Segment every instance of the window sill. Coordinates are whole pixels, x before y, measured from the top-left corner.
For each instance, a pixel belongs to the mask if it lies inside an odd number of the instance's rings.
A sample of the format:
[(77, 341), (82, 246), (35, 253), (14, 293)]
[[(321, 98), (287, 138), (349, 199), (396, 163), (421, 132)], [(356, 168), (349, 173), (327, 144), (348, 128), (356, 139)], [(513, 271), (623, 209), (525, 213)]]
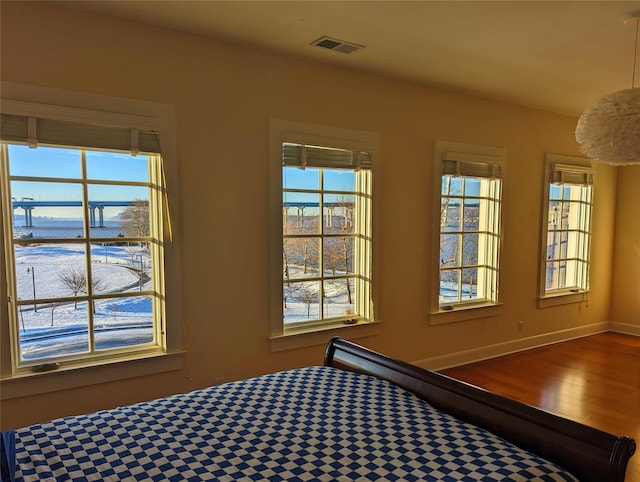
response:
[(40, 373), (30, 372), (16, 375), (0, 380), (0, 400), (4, 400), (92, 385), (170, 371), (182, 369), (182, 352), (165, 354), (155, 354), (141, 358), (113, 361), (99, 365), (63, 367), (55, 371)]
[(589, 295), (589, 291), (571, 292), (567, 291), (557, 294), (549, 295), (537, 299), (537, 308), (545, 308), (563, 305), (567, 304), (580, 303), (588, 301)]
[(492, 317), (501, 315), (502, 309), (502, 304), (485, 304), (469, 306), (459, 306), (451, 310), (442, 310), (429, 314), (429, 325), (437, 325), (482, 318)]
[(324, 327), (294, 331), (280, 335), (276, 335), (269, 337), (271, 352), (277, 352), (306, 347), (320, 345), (326, 345), (329, 339), (334, 336), (339, 336), (350, 339), (375, 335), (378, 333), (378, 322), (359, 321), (358, 323), (349, 325), (339, 324)]

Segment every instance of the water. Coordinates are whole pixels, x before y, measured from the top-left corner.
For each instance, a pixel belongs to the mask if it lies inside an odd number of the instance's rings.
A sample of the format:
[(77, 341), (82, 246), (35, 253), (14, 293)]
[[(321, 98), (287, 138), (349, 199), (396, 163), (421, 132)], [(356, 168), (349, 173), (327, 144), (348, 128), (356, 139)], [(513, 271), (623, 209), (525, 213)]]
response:
[[(14, 219), (14, 238), (32, 238), (36, 239), (47, 238), (74, 238), (83, 236), (83, 224), (81, 219), (40, 218), (35, 216), (33, 219), (33, 226), (26, 227), (23, 219)], [(121, 234), (121, 225), (120, 221), (104, 221), (104, 227), (95, 227), (90, 229), (90, 237), (114, 238)]]

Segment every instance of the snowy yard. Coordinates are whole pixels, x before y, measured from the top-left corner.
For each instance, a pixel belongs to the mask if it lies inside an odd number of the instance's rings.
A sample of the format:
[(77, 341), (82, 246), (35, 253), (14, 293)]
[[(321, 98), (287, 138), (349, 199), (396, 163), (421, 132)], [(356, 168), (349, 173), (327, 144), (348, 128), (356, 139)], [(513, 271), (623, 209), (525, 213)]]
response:
[[(86, 294), (75, 292), (62, 280), (67, 272), (85, 273), (85, 256), (82, 244), (39, 244), (30, 246), (15, 246), (17, 293), (19, 301), (33, 300), (35, 290), (35, 298), (49, 300), (38, 304), (22, 304), (18, 306), (20, 340), (23, 359), (30, 359), (86, 351), (88, 347), (88, 302), (56, 301), (52, 299)], [(133, 345), (152, 341), (152, 301), (149, 295), (134, 296), (136, 291), (149, 289), (149, 280), (141, 287), (140, 278), (131, 268), (149, 267), (149, 257), (138, 247), (109, 245), (91, 245), (91, 268), (95, 294), (129, 292), (133, 296), (124, 298), (109, 298), (95, 301), (94, 308), (95, 349)]]

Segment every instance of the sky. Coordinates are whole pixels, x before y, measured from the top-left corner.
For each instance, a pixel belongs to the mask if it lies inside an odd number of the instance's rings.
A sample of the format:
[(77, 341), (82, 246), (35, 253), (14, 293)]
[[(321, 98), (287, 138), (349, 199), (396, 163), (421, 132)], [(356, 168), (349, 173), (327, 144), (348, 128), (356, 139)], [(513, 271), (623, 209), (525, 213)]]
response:
[[(62, 179), (66, 182), (44, 182), (11, 180), (11, 198), (18, 200), (28, 198), (38, 201), (80, 201), (82, 197), (82, 184), (66, 181), (82, 179), (81, 151), (76, 149), (44, 147), (32, 148), (21, 145), (8, 145), (8, 152), (10, 176), (23, 176)], [(149, 182), (148, 158), (144, 155), (133, 156), (127, 153), (117, 153), (101, 151), (85, 151), (87, 177), (88, 181), (95, 180)], [(140, 199), (148, 199), (148, 188), (137, 186), (89, 184), (89, 200), (102, 201), (118, 201)], [(51, 208), (34, 208), (33, 216), (69, 217), (82, 218), (82, 208), (49, 207)], [(115, 208), (110, 212), (104, 211), (107, 217), (116, 215), (123, 208)], [(22, 210), (18, 209), (15, 214), (23, 214)]]
[[(300, 189), (319, 190), (320, 186), (320, 169), (316, 168), (310, 168), (302, 169), (295, 167), (285, 167), (283, 170), (283, 189)], [(356, 175), (354, 171), (349, 170), (325, 169), (323, 178), (324, 186), (324, 190), (330, 190), (355, 192), (355, 181)]]
[[(283, 194), (283, 202), (289, 203), (300, 202), (319, 204), (321, 186), (326, 191), (340, 191), (342, 194), (324, 194), (323, 203), (336, 203), (344, 202), (345, 198), (352, 197), (351, 193), (356, 193), (356, 171), (341, 169), (322, 169), (310, 167), (303, 169), (296, 167), (283, 167), (282, 187), (286, 190)], [(306, 216), (317, 214), (317, 209), (308, 206), (305, 211)], [(287, 189), (316, 191), (314, 192), (291, 192)]]
[[(16, 200), (53, 201), (80, 201), (82, 197), (82, 184), (71, 182), (82, 179), (81, 151), (76, 149), (49, 147), (30, 148), (26, 146), (9, 144), (8, 149), (10, 177), (21, 176), (36, 178), (60, 179), (61, 182), (50, 181), (45, 182), (18, 180), (11, 180), (11, 197)], [(86, 155), (87, 180), (149, 182), (148, 158), (144, 155), (133, 156), (129, 154), (87, 150)], [(89, 184), (89, 199), (97, 201), (116, 201), (148, 199), (148, 188), (134, 186)], [(283, 168), (283, 188), (290, 189), (320, 190), (320, 168)], [(324, 169), (323, 186), (325, 190), (356, 192), (356, 173), (350, 170)], [(82, 218), (82, 207), (37, 207), (31, 214), (36, 217)], [(105, 218), (116, 216), (123, 208), (106, 208)], [(307, 195), (288, 193), (287, 200), (300, 200)], [(19, 215), (24, 214), (23, 209), (16, 209), (15, 214)], [(311, 200), (317, 202), (317, 196), (312, 196)]]

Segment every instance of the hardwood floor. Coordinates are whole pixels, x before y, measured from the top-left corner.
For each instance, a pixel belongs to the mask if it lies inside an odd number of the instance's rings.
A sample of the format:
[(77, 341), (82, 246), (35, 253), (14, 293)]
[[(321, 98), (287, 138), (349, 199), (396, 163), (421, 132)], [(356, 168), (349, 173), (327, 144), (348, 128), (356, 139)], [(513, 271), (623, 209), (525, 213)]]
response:
[(627, 468), (626, 482), (640, 482), (640, 337), (610, 332), (591, 336), (441, 371), (446, 374), (491, 391), (565, 417), (615, 434), (632, 436), (639, 445)]

